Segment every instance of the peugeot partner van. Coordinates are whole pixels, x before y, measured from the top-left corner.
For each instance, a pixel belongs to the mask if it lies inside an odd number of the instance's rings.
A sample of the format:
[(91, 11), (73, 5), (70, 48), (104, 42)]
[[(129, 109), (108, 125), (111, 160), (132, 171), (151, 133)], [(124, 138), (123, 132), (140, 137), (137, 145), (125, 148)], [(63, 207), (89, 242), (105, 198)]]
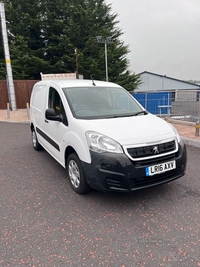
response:
[(36, 83), (33, 88), (30, 103), (30, 126), (32, 134), (32, 142), (34, 150), (39, 150), (43, 148), (63, 166), (67, 171), (73, 190), (80, 194), (86, 193), (92, 188), (105, 192), (113, 191), (126, 192), (162, 184), (176, 179), (181, 177), (185, 174), (187, 158), (186, 147), (176, 130), (172, 125), (160, 118), (151, 114), (140, 105), (130, 93), (117, 84), (102, 81), (82, 80), (44, 80)]

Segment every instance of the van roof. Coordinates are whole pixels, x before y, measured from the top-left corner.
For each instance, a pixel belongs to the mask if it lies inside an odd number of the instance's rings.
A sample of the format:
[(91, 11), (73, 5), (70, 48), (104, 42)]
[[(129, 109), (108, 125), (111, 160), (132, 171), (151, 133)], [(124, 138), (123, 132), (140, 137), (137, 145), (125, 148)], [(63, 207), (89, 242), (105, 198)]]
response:
[(65, 87), (71, 87), (94, 86), (94, 83), (97, 86), (101, 86), (116, 87), (120, 87), (120, 86), (114, 83), (102, 81), (94, 80), (94, 81), (92, 80), (77, 79), (73, 80), (45, 80), (37, 82), (37, 85), (48, 85), (53, 84), (57, 85), (62, 88)]

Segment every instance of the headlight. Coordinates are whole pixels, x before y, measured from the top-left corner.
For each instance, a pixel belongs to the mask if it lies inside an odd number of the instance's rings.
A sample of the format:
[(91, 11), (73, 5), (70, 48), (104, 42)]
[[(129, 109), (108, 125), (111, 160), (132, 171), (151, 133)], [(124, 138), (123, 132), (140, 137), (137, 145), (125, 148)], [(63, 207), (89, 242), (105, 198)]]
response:
[(86, 133), (86, 137), (88, 144), (89, 148), (93, 151), (100, 153), (105, 152), (122, 153), (123, 153), (123, 151), (121, 146), (119, 143), (108, 137), (99, 133), (92, 131), (87, 131)]

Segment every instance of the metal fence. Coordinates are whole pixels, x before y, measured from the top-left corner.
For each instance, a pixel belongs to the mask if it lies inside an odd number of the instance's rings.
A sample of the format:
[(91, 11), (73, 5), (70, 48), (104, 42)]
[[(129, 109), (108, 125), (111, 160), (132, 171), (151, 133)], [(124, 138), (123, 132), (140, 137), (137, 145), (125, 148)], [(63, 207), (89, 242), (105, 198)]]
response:
[(143, 107), (153, 114), (163, 117), (168, 117), (176, 119), (192, 121), (194, 122), (200, 120), (200, 90), (175, 90), (177, 91), (163, 92), (132, 92), (131, 94), (137, 99), (139, 103), (143, 105)]

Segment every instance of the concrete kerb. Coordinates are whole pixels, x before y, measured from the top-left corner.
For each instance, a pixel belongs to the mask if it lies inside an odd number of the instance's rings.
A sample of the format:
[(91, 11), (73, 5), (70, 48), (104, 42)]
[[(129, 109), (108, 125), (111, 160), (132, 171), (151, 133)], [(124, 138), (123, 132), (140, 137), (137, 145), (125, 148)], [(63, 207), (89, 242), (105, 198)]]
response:
[(4, 120), (0, 120), (0, 122), (7, 123), (20, 124), (25, 124), (29, 125), (30, 123), (30, 121), (12, 121)]
[(200, 141), (185, 137), (181, 136), (186, 145), (198, 148), (200, 148)]
[[(200, 141), (190, 138), (182, 136), (181, 136), (186, 145), (198, 148), (200, 148)], [(194, 127), (195, 130), (195, 127), (196, 123), (194, 122), (185, 121), (172, 119), (169, 118), (167, 121), (173, 124), (185, 125), (187, 126)]]

